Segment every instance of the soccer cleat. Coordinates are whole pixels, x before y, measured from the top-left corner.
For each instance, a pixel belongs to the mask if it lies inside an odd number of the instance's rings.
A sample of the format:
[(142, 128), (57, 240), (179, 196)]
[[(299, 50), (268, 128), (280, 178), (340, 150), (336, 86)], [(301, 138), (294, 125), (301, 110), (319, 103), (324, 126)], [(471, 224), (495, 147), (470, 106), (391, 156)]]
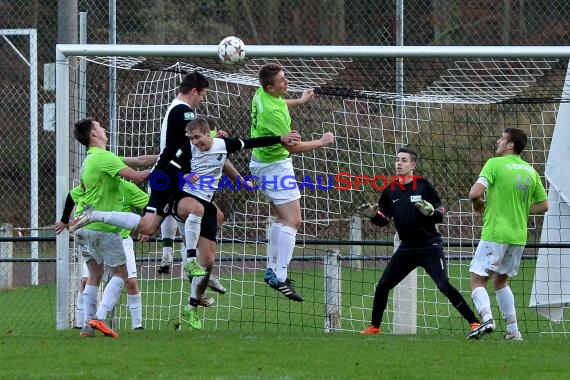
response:
[(209, 307), (215, 304), (215, 299), (204, 294), (199, 298), (198, 305), (201, 306), (205, 307)]
[(509, 334), (507, 333), (504, 337), (505, 340), (508, 341), (523, 341), (523, 339), (522, 335), (518, 330), (517, 332), (513, 334)]
[(173, 263), (173, 259), (171, 255), (167, 255), (167, 256), (162, 257), (158, 271), (159, 274), (168, 274), (170, 273), (170, 269)]
[(141, 326), (138, 326), (133, 329), (134, 330), (144, 330), (144, 328), (141, 324)]
[(273, 288), (285, 295), (288, 299), (298, 302), (300, 302), (304, 301), (303, 297), (294, 290), (292, 283), (293, 281), (288, 278), (283, 282), (278, 282), (274, 284), (270, 282), (269, 285)]
[(467, 339), (479, 339), (480, 335), (479, 329), (481, 325), (479, 322), (474, 322), (470, 324), (470, 328), (471, 330), (469, 334), (467, 335)]
[(81, 330), (79, 335), (81, 336), (79, 337), (95, 337), (95, 331), (88, 325), (84, 325)]
[(271, 268), (267, 268), (264, 274), (264, 282), (271, 285), (272, 283), (275, 284), (278, 282), (274, 270)]
[(95, 209), (90, 206), (88, 206), (83, 209), (82, 213), (71, 221), (70, 220), (69, 227), (69, 231), (72, 233), (81, 228), (91, 223), (91, 217), (92, 213)]
[(483, 335), (492, 333), (495, 329), (495, 324), (493, 319), (491, 319), (487, 321), (480, 324), (476, 322), (471, 324), (471, 332), (467, 335), (467, 339), (478, 339)]
[(361, 331), (360, 332), (361, 334), (366, 335), (372, 335), (379, 334), (381, 331), (379, 327), (374, 327), (376, 326), (369, 325), (368, 327)]
[(200, 266), (196, 258), (189, 258), (184, 266), (185, 271), (189, 277), (196, 277), (205, 276), (206, 272), (204, 268)]
[(119, 335), (109, 327), (107, 325), (104, 321), (96, 319), (91, 319), (89, 322), (89, 326), (94, 329), (101, 331), (104, 335), (115, 338)]
[(228, 290), (221, 284), (220, 280), (212, 275), (211, 274), (208, 284), (208, 286), (211, 290), (220, 294), (225, 294)]
[(184, 309), (182, 315), (184, 318), (188, 320), (188, 322), (193, 329), (197, 329), (198, 330), (202, 329), (202, 324), (198, 316), (198, 312), (196, 308), (189, 305), (187, 305)]

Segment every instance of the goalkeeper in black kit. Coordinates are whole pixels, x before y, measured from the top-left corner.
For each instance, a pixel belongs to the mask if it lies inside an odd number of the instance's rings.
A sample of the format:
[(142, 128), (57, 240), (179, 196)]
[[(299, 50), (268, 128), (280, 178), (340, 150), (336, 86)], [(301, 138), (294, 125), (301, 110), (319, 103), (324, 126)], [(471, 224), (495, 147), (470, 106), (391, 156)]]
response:
[(436, 229), (436, 223), (442, 223), (445, 210), (432, 184), (425, 179), (413, 174), (416, 164), (417, 154), (406, 146), (398, 150), (395, 167), (397, 174), (383, 192), (377, 205), (364, 204), (359, 208), (363, 216), (368, 217), (373, 224), (382, 227), (388, 225), (392, 219), (401, 242), (379, 280), (374, 295), (371, 324), (360, 333), (367, 335), (380, 334), (380, 327), (390, 291), (417, 267), (422, 267), (436, 283), (437, 287), (468, 322), (471, 330), (467, 338), (478, 338), (479, 321), (459, 291), (450, 284), (446, 269), (446, 259), (443, 253), (441, 236)]

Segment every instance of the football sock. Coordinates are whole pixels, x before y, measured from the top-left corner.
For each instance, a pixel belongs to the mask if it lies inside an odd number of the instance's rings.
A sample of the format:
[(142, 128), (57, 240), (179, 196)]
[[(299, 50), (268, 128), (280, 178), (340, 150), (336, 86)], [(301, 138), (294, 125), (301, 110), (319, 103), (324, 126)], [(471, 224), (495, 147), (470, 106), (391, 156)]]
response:
[(202, 217), (194, 214), (189, 214), (186, 220), (184, 225), (185, 237), (185, 244), (187, 251), (196, 249), (199, 237)]
[(291, 227), (283, 225), (280, 229), (277, 251), (278, 252), (276, 269), (275, 271), (278, 282), (283, 282), (287, 279), (288, 273), (288, 266), (293, 254), (295, 243), (297, 230)]
[(97, 294), (99, 287), (97, 286), (87, 284), (83, 292), (84, 317), (83, 319), (85, 323), (91, 320), (95, 314), (97, 309)]
[(507, 333), (512, 334), (516, 333), (518, 329), (514, 296), (510, 287), (507, 286), (501, 289), (495, 291), (496, 297), (500, 311), (507, 324), (506, 329), (507, 329)]
[(133, 230), (137, 227), (141, 219), (141, 216), (137, 214), (128, 212), (106, 211), (92, 211), (91, 216), (91, 222), (102, 222), (126, 229)]
[(271, 227), (270, 232), (268, 252), (267, 259), (267, 268), (271, 268), (275, 271), (277, 263), (278, 251), (277, 249), (278, 247), (280, 231), (283, 224), (281, 223), (274, 222)]
[(476, 309), (481, 317), (483, 322), (493, 319), (492, 314), (489, 295), (484, 287), (478, 287), (472, 290), (472, 298)]
[(105, 287), (103, 294), (101, 303), (98, 309), (96, 314), (96, 318), (100, 320), (105, 320), (108, 314), (115, 306), (119, 298), (124, 285), (124, 282), (122, 278), (117, 276), (113, 276), (109, 281)]
[(130, 310), (132, 325), (132, 329), (142, 326), (142, 310), (141, 293), (133, 295), (127, 294), (127, 302)]

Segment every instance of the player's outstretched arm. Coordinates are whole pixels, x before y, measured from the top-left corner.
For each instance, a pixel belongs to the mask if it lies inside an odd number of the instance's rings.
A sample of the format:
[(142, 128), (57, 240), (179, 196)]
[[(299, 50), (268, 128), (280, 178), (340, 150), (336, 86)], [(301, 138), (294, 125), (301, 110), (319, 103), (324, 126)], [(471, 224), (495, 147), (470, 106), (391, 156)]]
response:
[(334, 136), (332, 132), (326, 132), (321, 138), (316, 140), (295, 142), (285, 145), (285, 148), (291, 153), (300, 153), (312, 151), (332, 144), (334, 141)]
[(128, 166), (134, 168), (148, 167), (154, 165), (158, 159), (158, 155), (141, 155), (143, 156), (131, 157), (125, 157), (123, 158), (123, 162)]
[(122, 169), (116, 174), (123, 178), (131, 181), (138, 184), (143, 182), (147, 179), (151, 172), (149, 169), (141, 171), (138, 171), (133, 169), (129, 167), (126, 167)]
[(304, 90), (303, 94), (300, 98), (294, 99), (284, 99), (288, 107), (292, 107), (302, 105), (307, 103), (315, 96), (314, 91), (313, 89), (306, 89), (308, 90)]

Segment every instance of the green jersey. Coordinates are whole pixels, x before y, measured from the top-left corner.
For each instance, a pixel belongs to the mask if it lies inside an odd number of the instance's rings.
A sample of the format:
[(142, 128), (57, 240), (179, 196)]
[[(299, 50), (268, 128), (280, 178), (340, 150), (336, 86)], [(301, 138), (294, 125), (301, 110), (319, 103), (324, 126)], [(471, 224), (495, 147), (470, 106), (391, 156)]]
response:
[[(281, 136), (291, 132), (291, 119), (287, 105), (282, 97), (276, 97), (270, 95), (260, 87), (256, 92), (252, 100), (251, 125), (251, 137), (254, 138), (268, 136)], [(278, 144), (269, 147), (257, 148), (253, 149), (252, 154), (255, 160), (264, 163), (270, 163), (286, 159), (290, 154), (282, 145)]]
[[(121, 187), (121, 179), (117, 173), (122, 169), (127, 167), (121, 159), (111, 152), (104, 149), (94, 147), (90, 147), (87, 152), (87, 156), (83, 162), (81, 169), (81, 181), (80, 185), (82, 193), (80, 201), (82, 209), (88, 205), (93, 207), (99, 211), (119, 211), (123, 210), (123, 193)], [(121, 228), (100, 222), (96, 222), (84, 227), (89, 229), (107, 232), (120, 232)]]
[(484, 215), (484, 223), (481, 236), (481, 240), (504, 244), (525, 245), (527, 240), (527, 224), (531, 204), (537, 203), (547, 199), (546, 191), (536, 170), (518, 155), (508, 155), (489, 159), (484, 166), (479, 176), (484, 178), (489, 182), (486, 191), (486, 203)]
[[(149, 197), (147, 193), (142, 190), (136, 185), (121, 178), (121, 190), (123, 193), (123, 206), (122, 211), (131, 211), (134, 209), (144, 209), (148, 202)], [(83, 202), (81, 202), (82, 191), (80, 186), (75, 186), (70, 192), (71, 197), (76, 205), (75, 210), (75, 216), (80, 215), (83, 209)], [(121, 229), (120, 233), (123, 238), (127, 238), (130, 234), (130, 230)]]

